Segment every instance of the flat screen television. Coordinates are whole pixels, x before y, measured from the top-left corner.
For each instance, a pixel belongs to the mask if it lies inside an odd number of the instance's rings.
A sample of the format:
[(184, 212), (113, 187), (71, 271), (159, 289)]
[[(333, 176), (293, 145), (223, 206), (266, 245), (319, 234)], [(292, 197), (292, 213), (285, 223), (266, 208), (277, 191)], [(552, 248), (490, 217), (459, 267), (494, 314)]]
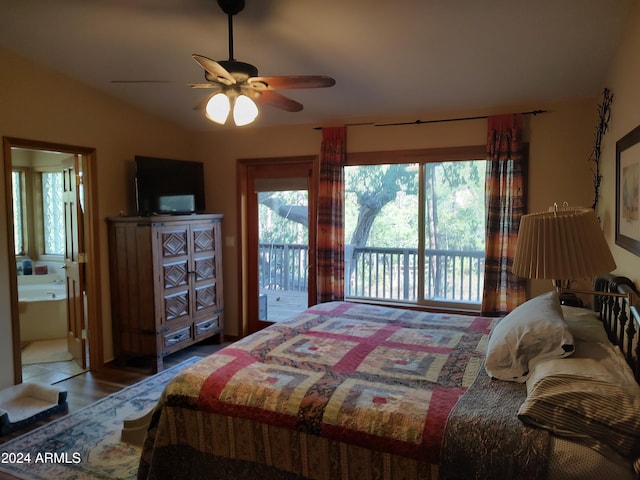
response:
[(142, 156), (135, 156), (135, 163), (136, 170), (135, 177), (136, 203), (138, 214), (143, 216), (160, 215), (171, 215), (201, 213), (205, 211), (204, 176), (204, 165), (200, 162), (175, 160)]

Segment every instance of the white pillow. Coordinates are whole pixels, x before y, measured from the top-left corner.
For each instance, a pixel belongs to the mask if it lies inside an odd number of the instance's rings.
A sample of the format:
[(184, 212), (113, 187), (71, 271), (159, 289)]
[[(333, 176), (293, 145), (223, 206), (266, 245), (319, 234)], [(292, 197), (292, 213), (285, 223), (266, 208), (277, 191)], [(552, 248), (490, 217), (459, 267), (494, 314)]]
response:
[(564, 318), (572, 334), (575, 342), (579, 340), (592, 342), (605, 343), (610, 343), (606, 332), (597, 312), (584, 308), (566, 306), (562, 305), (562, 310)]
[(561, 358), (570, 355), (574, 349), (574, 342), (573, 337), (564, 318), (558, 297), (555, 292), (548, 292), (532, 299), (519, 306), (506, 316), (494, 327), (489, 340), (485, 364), (485, 368), (489, 376), (497, 379), (522, 383), (526, 381), (534, 365), (541, 360), (547, 358)]

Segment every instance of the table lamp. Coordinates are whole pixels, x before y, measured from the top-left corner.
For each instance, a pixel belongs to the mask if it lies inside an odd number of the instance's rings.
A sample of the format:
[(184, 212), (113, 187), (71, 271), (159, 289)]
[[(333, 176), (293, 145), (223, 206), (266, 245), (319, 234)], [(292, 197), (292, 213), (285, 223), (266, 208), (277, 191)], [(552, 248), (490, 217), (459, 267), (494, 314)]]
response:
[(521, 219), (512, 271), (516, 275), (527, 278), (552, 280), (558, 292), (561, 303), (581, 307), (581, 302), (574, 293), (594, 293), (583, 291), (570, 291), (571, 282), (579, 279), (592, 278), (615, 269), (616, 265), (600, 226), (594, 210), (582, 207), (563, 207), (559, 209), (556, 204), (550, 211), (524, 215)]

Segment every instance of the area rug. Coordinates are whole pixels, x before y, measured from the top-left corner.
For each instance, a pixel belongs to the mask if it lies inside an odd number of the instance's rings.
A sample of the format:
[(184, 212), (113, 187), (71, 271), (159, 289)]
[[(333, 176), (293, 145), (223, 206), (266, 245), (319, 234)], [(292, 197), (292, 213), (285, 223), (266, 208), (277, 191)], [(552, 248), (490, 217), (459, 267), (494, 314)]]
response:
[(73, 360), (73, 356), (69, 353), (66, 338), (61, 339), (43, 340), (34, 341), (29, 343), (23, 348), (21, 353), (22, 359), (22, 365), (27, 365), (67, 361)]
[(202, 358), (192, 357), (186, 361), (115, 393), (79, 410), (5, 443), (0, 446), (0, 470), (22, 479), (36, 480), (65, 479), (83, 480), (96, 479), (135, 479), (141, 451), (140, 447), (121, 442), (121, 433), (124, 419), (145, 413), (155, 405), (165, 386), (178, 372)]

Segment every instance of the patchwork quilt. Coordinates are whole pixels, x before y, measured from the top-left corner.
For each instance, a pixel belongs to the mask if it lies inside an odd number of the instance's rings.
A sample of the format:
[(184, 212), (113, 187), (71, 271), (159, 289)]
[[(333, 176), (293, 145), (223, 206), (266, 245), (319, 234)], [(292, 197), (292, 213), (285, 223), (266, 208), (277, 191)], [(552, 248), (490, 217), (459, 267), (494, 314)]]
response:
[(480, 372), (490, 331), (497, 319), (457, 315), (446, 315), (341, 302), (332, 302), (315, 306), (285, 322), (277, 323), (237, 342), (206, 358), (179, 374), (168, 386), (155, 412), (142, 455), (139, 478), (161, 478), (175, 462), (175, 455), (187, 460), (179, 471), (194, 478), (206, 472), (214, 478), (233, 478), (248, 473), (250, 466), (259, 463), (261, 478), (391, 478), (437, 478), (444, 432), (449, 414)]

